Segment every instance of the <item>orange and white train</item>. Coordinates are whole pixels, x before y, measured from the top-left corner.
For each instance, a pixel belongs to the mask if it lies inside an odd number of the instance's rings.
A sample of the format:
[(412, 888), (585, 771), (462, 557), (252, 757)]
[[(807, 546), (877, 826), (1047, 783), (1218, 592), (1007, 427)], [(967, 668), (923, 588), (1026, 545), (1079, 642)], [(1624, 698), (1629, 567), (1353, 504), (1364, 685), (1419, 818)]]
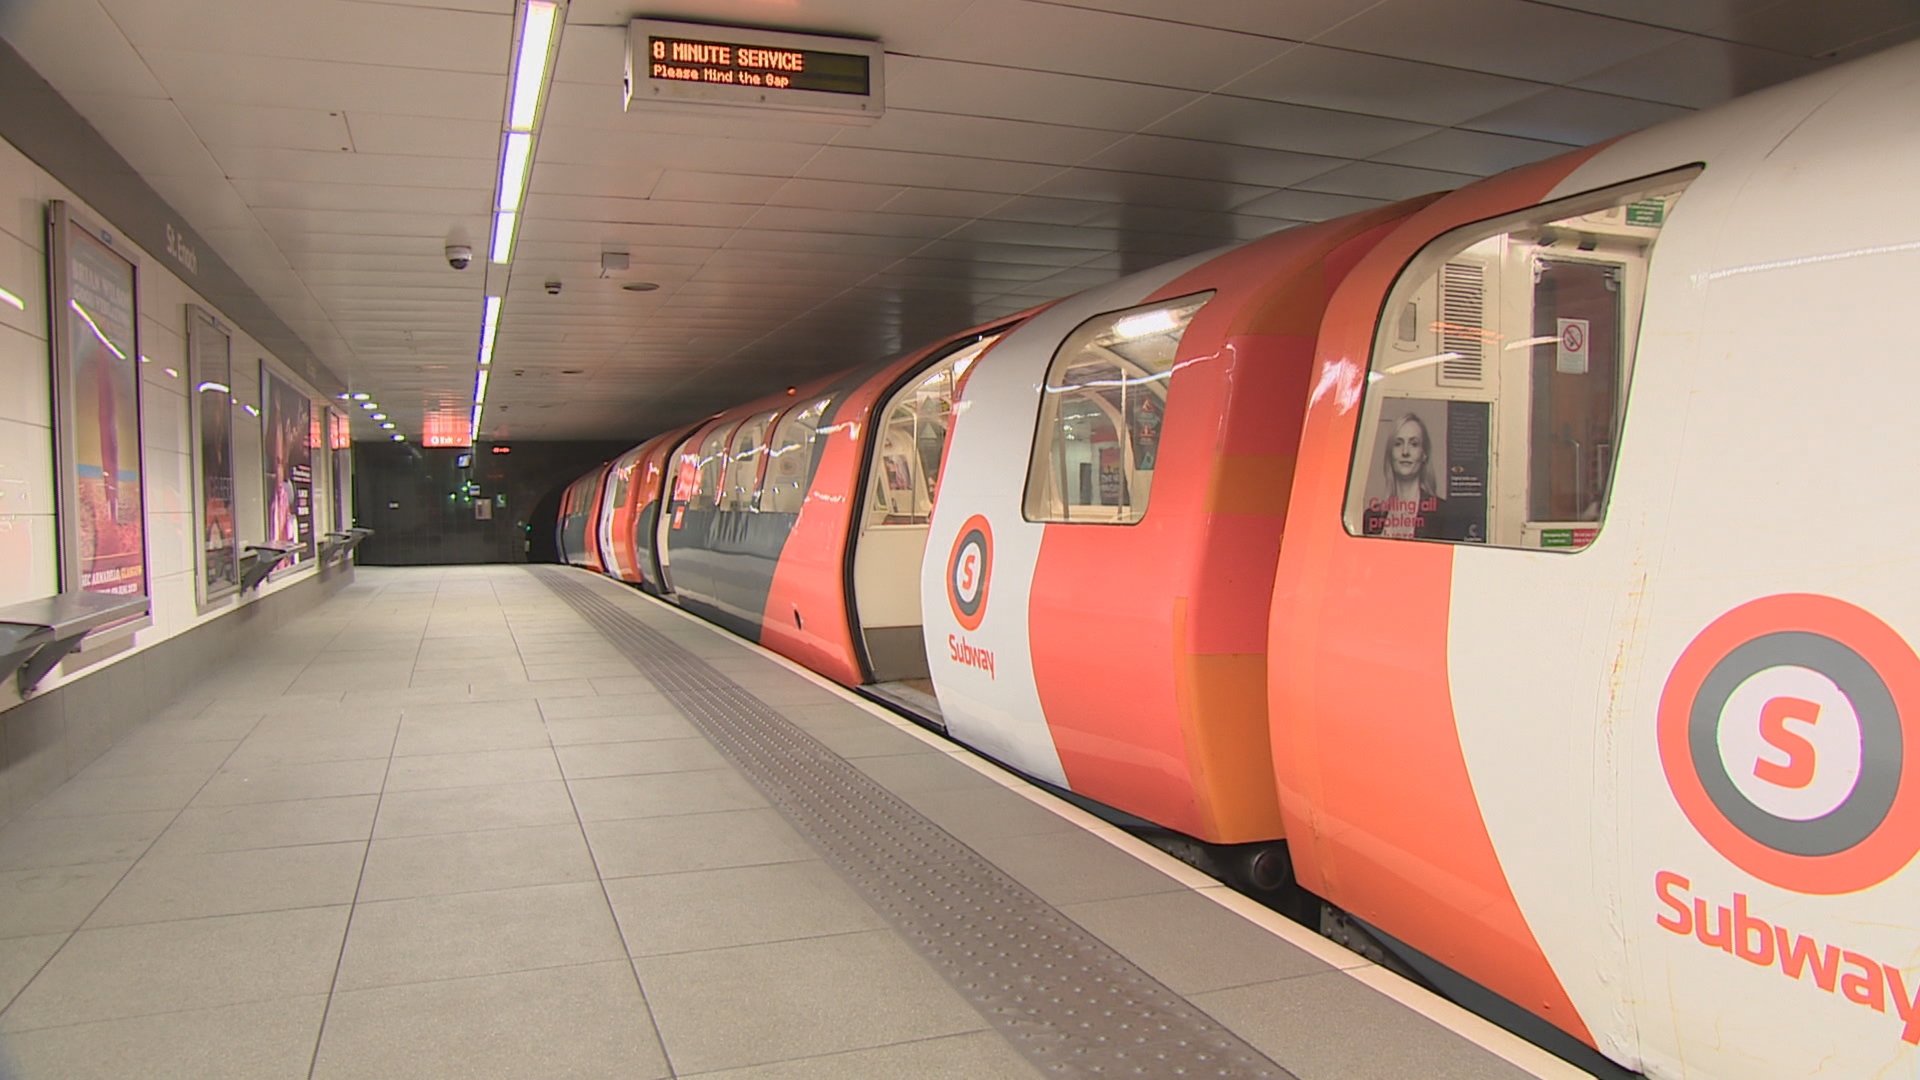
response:
[(1435, 983), (1633, 1070), (1660, 1077), (1913, 1076), (1920, 1063), (1920, 489), (1905, 484), (1920, 452), (1920, 239), (1920, 46), (1908, 46), (1459, 189), (1182, 260), (653, 440), (569, 489), (562, 531), (567, 558), (669, 597), (832, 677), (913, 709), (1010, 767), (1223, 851), (1283, 854), (1296, 886)]

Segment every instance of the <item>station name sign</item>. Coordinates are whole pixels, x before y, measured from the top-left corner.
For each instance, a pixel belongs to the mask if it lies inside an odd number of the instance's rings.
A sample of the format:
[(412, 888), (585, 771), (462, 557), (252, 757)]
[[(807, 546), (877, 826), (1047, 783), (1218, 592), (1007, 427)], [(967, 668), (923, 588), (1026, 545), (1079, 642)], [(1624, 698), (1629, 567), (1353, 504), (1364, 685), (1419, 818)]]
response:
[(882, 69), (884, 53), (875, 41), (636, 19), (629, 26), (625, 103), (629, 112), (648, 108), (648, 103), (730, 105), (824, 114), (849, 122), (871, 122), (883, 110)]

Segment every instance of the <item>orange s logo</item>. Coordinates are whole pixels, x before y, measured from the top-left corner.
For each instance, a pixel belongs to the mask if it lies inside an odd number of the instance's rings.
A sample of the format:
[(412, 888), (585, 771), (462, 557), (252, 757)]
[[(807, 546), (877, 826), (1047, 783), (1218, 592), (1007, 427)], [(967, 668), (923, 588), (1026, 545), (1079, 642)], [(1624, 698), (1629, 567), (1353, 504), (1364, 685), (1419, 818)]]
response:
[(992, 558), (992, 538), (990, 526), (984, 516), (974, 515), (962, 525), (949, 558), (946, 575), (946, 589), (951, 609), (960, 625), (968, 631), (977, 630), (983, 620), (991, 578)]
[(1756, 758), (1752, 775), (1783, 788), (1804, 789), (1814, 780), (1818, 758), (1814, 745), (1805, 737), (1784, 727), (1787, 720), (1799, 720), (1811, 725), (1818, 723), (1821, 708), (1819, 704), (1794, 697), (1783, 696), (1770, 699), (1761, 708), (1759, 715), (1759, 735), (1768, 745), (1786, 754), (1787, 763), (1781, 764), (1764, 757)]

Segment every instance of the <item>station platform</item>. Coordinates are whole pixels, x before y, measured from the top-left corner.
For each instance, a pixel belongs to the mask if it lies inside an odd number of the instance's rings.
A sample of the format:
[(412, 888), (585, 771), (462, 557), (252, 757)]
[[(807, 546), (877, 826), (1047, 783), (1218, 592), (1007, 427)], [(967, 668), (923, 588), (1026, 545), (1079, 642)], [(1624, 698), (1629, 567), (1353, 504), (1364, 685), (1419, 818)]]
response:
[(1039, 1076), (1296, 1077), (1306, 1080), (1580, 1077), (1573, 1067), (1267, 910), (1123, 832), (843, 689), (616, 583), (565, 567), (360, 568), (356, 582), (241, 652), (0, 832), (0, 1074), (15, 1078), (414, 1077), (1010, 1078)]

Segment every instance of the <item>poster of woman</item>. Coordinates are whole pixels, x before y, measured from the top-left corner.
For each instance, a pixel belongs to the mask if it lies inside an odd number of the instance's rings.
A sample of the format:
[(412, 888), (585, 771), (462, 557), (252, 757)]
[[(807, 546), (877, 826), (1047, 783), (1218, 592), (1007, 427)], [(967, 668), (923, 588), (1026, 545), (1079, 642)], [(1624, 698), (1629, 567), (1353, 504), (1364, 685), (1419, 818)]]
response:
[(294, 563), (313, 557), (311, 426), (311, 402), (300, 390), (276, 376), (262, 363), (261, 383), (264, 397), (262, 450), (266, 489), (267, 546), (294, 550)]
[(1401, 539), (1429, 539), (1474, 542), (1486, 541), (1486, 490), (1489, 405), (1485, 402), (1382, 398), (1374, 442), (1373, 467), (1366, 479), (1362, 535)]
[(135, 264), (111, 245), (112, 233), (87, 227), (70, 215), (63, 202), (49, 206), (55, 261), (57, 396), (59, 400), (62, 561), (63, 587), (121, 595), (146, 594), (143, 482), (140, 433)]

